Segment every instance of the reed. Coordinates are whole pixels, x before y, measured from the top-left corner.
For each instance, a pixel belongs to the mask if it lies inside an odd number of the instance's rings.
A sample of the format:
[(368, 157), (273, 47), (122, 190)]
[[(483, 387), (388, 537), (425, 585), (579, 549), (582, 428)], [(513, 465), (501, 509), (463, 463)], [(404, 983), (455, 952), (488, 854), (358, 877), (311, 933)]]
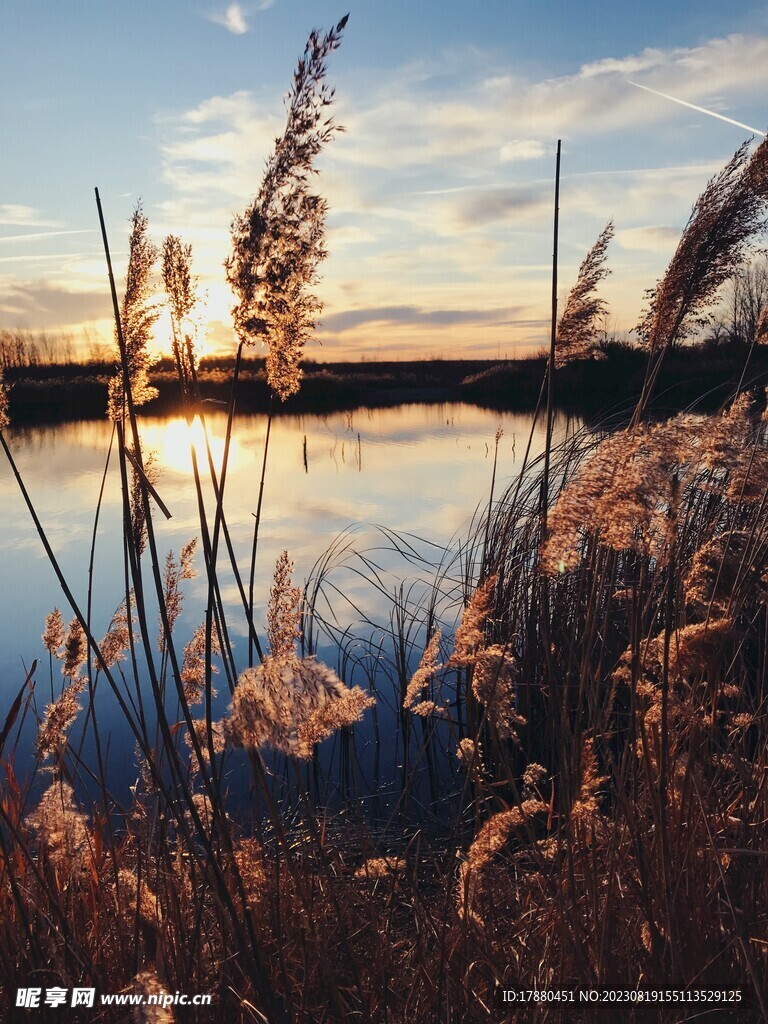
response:
[[(269, 383), (278, 402), (301, 386), (299, 358), (320, 305), (308, 292), (323, 254), (324, 201), (307, 190), (312, 161), (337, 129), (327, 114), (326, 59), (340, 42), (346, 18), (326, 34), (312, 33), (289, 94), (288, 119), (253, 205), (234, 223), (229, 278), (235, 289), (238, 343), (223, 465), (193, 460), (201, 540), (161, 559), (152, 517), (165, 508), (136, 410), (147, 395), (148, 280), (156, 254), (141, 209), (134, 214), (125, 298), (113, 286), (119, 363), (108, 397), (121, 482), (124, 563), (113, 617), (101, 642), (93, 634), (92, 594), (80, 609), (8, 444), (7, 394), (0, 379), (0, 441), (73, 615), (69, 626), (56, 608), (43, 625), (51, 700), (37, 710), (34, 665), (9, 709), (0, 738), (0, 1002), (10, 1020), (17, 986), (93, 986), (101, 993), (211, 993), (214, 1005), (183, 1010), (134, 1007), (133, 1020), (231, 1022), (614, 1020), (613, 1009), (578, 1003), (579, 988), (741, 990), (741, 1003), (721, 1002), (718, 1021), (767, 1020), (768, 930), (768, 428), (764, 395), (738, 390), (716, 414), (688, 412), (655, 423), (646, 417), (660, 352), (675, 345), (752, 236), (764, 196), (763, 149), (739, 153), (704, 195), (651, 310), (651, 366), (632, 422), (577, 432), (534, 455), (530, 439), (519, 475), (500, 494), (495, 465), (470, 533), (450, 549), (382, 530), (373, 549), (361, 550), (352, 531), (333, 541), (301, 589), (286, 550), (275, 567), (263, 647), (254, 623), (254, 576), (260, 493), (247, 592), (225, 516), (226, 460), (235, 424), (236, 391), (244, 344), (265, 340)], [(170, 235), (162, 250), (180, 392), (189, 420), (201, 407), (191, 315), (196, 301), (191, 249)], [(610, 223), (588, 255), (558, 327), (565, 360), (592, 345)], [(109, 689), (136, 744), (136, 785), (122, 802), (110, 792), (108, 746), (98, 728), (97, 689)], [(180, 611), (199, 558), (208, 594), (203, 622), (184, 636)], [(354, 577), (391, 601), (381, 622), (364, 615), (346, 583)], [(500, 999), (504, 989), (575, 993), (533, 1006), (524, 1018)], [(17, 773), (15, 747), (30, 724), (37, 730), (34, 771)], [(239, 587), (236, 610), (223, 600), (221, 538)], [(234, 771), (250, 773), (249, 813), (227, 787)], [(363, 718), (372, 722), (373, 750), (367, 761), (353, 730)], [(654, 1021), (689, 1019), (677, 1004), (654, 1004)], [(230, 638), (241, 612), (250, 644), (245, 660)], [(229, 712), (216, 719), (214, 677), (229, 691)], [(710, 241), (725, 223), (732, 234), (714, 249), (700, 243), (706, 220)], [(695, 265), (681, 292), (681, 250)], [(97, 753), (95, 768), (83, 755), (89, 730)], [(123, 1011), (103, 1009), (98, 1019), (124, 1020)], [(331, 646), (338, 654), (335, 667), (319, 658)], [(649, 1019), (635, 1002), (626, 1019)]]

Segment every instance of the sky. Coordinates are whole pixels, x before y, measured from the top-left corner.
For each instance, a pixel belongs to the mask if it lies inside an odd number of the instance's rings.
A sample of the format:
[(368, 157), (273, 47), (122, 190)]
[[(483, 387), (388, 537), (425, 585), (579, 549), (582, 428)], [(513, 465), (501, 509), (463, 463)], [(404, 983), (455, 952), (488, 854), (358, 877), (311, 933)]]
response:
[[(129, 217), (140, 198), (156, 241), (173, 232), (190, 244), (205, 301), (207, 351), (234, 351), (230, 312), (234, 300), (223, 275), (231, 222), (258, 190), (266, 158), (284, 122), (283, 98), (310, 29), (329, 28), (350, 11), (341, 48), (331, 56), (329, 80), (336, 88), (335, 118), (345, 128), (318, 160), (317, 190), (329, 200), (326, 259), (317, 291), (324, 304), (321, 323), (305, 354), (315, 359), (505, 358), (536, 351), (548, 340), (551, 280), (553, 180), (557, 139), (563, 139), (559, 257), (562, 300), (585, 254), (610, 217), (616, 223), (604, 293), (610, 304), (609, 330), (626, 333), (638, 320), (646, 291), (664, 271), (698, 193), (750, 133), (649, 92), (666, 93), (764, 131), (768, 123), (768, 9), (762, 4), (708, 0), (634, 3), (501, 0), (387, 0), (243, 0), (100, 1), (0, 0), (0, 327), (69, 334), (83, 355), (112, 342), (111, 308), (93, 190), (101, 191), (117, 277), (124, 273)], [(167, 349), (167, 320), (160, 317), (156, 347)]]

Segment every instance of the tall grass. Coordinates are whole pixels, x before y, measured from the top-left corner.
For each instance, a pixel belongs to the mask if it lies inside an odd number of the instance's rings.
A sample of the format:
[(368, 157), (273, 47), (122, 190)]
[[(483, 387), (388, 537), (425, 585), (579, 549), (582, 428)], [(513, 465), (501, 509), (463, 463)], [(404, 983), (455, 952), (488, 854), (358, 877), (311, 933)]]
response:
[[(51, 701), (38, 717), (34, 773), (14, 764), (19, 735), (36, 713), (37, 665), (21, 683), (0, 731), (0, 999), (10, 1020), (17, 987), (92, 986), (100, 993), (211, 993), (211, 1008), (134, 1008), (134, 1021), (591, 1021), (616, 1019), (614, 1006), (579, 1003), (579, 989), (739, 990), (740, 1002), (719, 1001), (715, 1020), (765, 1020), (768, 997), (768, 747), (768, 435), (762, 395), (739, 391), (723, 412), (652, 423), (646, 417), (660, 358), (743, 247), (745, 224), (757, 225), (762, 184), (741, 150), (728, 172), (747, 211), (727, 209), (735, 240), (716, 270), (696, 266), (697, 287), (676, 295), (674, 273), (657, 291), (648, 381), (631, 424), (549, 440), (540, 456), (529, 442), (518, 477), (499, 495), (495, 470), (469, 536), (452, 551), (384, 532), (377, 549), (359, 550), (352, 534), (339, 538), (318, 562), (304, 590), (294, 584), (287, 551), (275, 567), (265, 637), (255, 627), (253, 569), (246, 591), (226, 519), (227, 450), (236, 422), (237, 381), (243, 344), (267, 340), (269, 381), (278, 401), (300, 386), (299, 355), (319, 304), (307, 291), (322, 255), (323, 203), (305, 190), (312, 159), (331, 137), (324, 61), (338, 44), (346, 19), (325, 36), (314, 32), (297, 70), (288, 120), (255, 203), (235, 222), (229, 274), (239, 300), (235, 318), (241, 341), (230, 403), (224, 462), (216, 467), (209, 451), (192, 455), (207, 599), (204, 620), (185, 642), (178, 632), (185, 585), (194, 571), (195, 544), (161, 559), (152, 517), (165, 506), (141, 437), (137, 407), (146, 395), (146, 286), (155, 255), (140, 210), (134, 217), (128, 283), (122, 305), (110, 270), (120, 362), (109, 399), (122, 492), (124, 564), (117, 611), (103, 640), (94, 636), (91, 604), (78, 606), (7, 443), (7, 395), (0, 385), (0, 441), (74, 616), (68, 626), (55, 610), (44, 625)], [(184, 408), (203, 417), (190, 315), (195, 299), (190, 250), (172, 236), (163, 246), (163, 275), (171, 297), (174, 354)], [(127, 802), (114, 796), (94, 699), (99, 688), (109, 690), (136, 745), (137, 781)], [(710, 1010), (693, 1001), (623, 1006), (626, 1020), (685, 1021)], [(224, 602), (222, 578), (232, 570), (250, 648), (244, 665), (231, 640), (235, 611)], [(344, 581), (353, 575), (389, 600), (382, 622), (366, 618)], [(601, 276), (607, 228), (580, 278), (582, 306)], [(249, 814), (227, 792), (231, 764), (250, 770)], [(366, 758), (355, 743), (354, 722), (370, 719), (374, 747)], [(418, 577), (409, 585), (387, 573), (387, 548)], [(77, 720), (92, 735), (95, 765), (72, 738)], [(502, 991), (561, 993), (511, 1006)], [(230, 712), (215, 718), (214, 681), (230, 693)], [(578, 320), (578, 344), (587, 344), (594, 302)], [(349, 632), (343, 602), (366, 628)], [(126, 1019), (123, 1011), (98, 1009), (92, 1019)], [(318, 660), (331, 644), (338, 653), (335, 668)], [(688, 251), (703, 263), (713, 254), (700, 245)]]

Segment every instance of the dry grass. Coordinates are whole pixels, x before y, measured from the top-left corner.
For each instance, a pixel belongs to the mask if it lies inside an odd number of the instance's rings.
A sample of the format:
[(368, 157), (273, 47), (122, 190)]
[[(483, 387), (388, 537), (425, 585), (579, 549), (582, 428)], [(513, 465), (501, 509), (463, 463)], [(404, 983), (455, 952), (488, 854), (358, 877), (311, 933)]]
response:
[[(460, 554), (464, 590), (459, 628), (448, 621), (458, 593), (448, 565), (414, 603), (403, 587), (393, 597), (389, 630), (353, 644), (371, 687), (352, 686), (352, 654), (341, 636), (339, 673), (317, 660), (314, 644), (333, 561), (354, 555), (341, 541), (330, 551), (305, 595), (293, 585), (287, 552), (276, 567), (264, 653), (228, 534), (224, 509), (226, 469), (209, 465), (215, 508), (207, 510), (196, 461), (202, 561), (207, 587), (206, 618), (184, 645), (176, 633), (194, 548), (160, 559), (153, 527), (155, 493), (150, 459), (142, 453), (135, 407), (146, 394), (146, 284), (155, 253), (137, 210), (120, 342), (121, 370), (109, 393), (121, 471), (126, 565), (121, 604), (101, 645), (93, 637), (90, 611), (74, 599), (19, 475), (17, 481), (75, 616), (67, 631), (57, 610), (46, 621), (43, 640), (50, 662), (51, 702), (39, 720), (36, 771), (21, 784), (13, 767), (16, 738), (33, 714), (34, 667), (9, 710), (0, 737), (0, 1000), (8, 1017), (17, 985), (95, 986), (100, 993), (176, 991), (214, 994), (214, 1008), (187, 1011), (184, 1020), (234, 1022), (613, 1021), (616, 1008), (550, 1000), (515, 1009), (500, 1001), (502, 989), (576, 991), (601, 987), (742, 990), (744, 1003), (717, 1008), (717, 1021), (766, 1020), (768, 967), (768, 433), (762, 396), (737, 395), (724, 413), (649, 424), (642, 417), (659, 367), (654, 361), (633, 423), (604, 436), (581, 433), (547, 452), (548, 487), (541, 489), (542, 456), (487, 508)], [(286, 133), (279, 141), (257, 201), (235, 225), (236, 254), (228, 268), (239, 294), (238, 330), (269, 341), (268, 375), (278, 399), (298, 387), (298, 355), (317, 308), (305, 291), (322, 256), (323, 203), (303, 187), (313, 157), (334, 131), (319, 119), (331, 96), (324, 86), (325, 58), (337, 46), (344, 21), (325, 37), (314, 33), (296, 76)], [(702, 263), (684, 295), (675, 269), (656, 292), (648, 327), (654, 354), (672, 345), (740, 254), (764, 196), (763, 146), (758, 160), (741, 151), (699, 202), (683, 248)], [(112, 797), (94, 701), (97, 685), (110, 690), (136, 743), (137, 782), (126, 807)], [(194, 303), (191, 252), (175, 239), (165, 243), (165, 276), (175, 310), (176, 359), (185, 403), (197, 400), (196, 360), (183, 323)], [(364, 714), (374, 722), (375, 758), (394, 745), (398, 777), (385, 780), (393, 797), (378, 816), (352, 791), (356, 778), (353, 726)], [(238, 666), (218, 575), (226, 547), (255, 657)], [(352, 793), (343, 805), (320, 799), (318, 743), (332, 736)], [(224, 781), (232, 746), (246, 748), (252, 789), (251, 816), (236, 815)], [(694, 1020), (700, 1005), (628, 1006), (622, 1020)], [(269, 279), (301, 242), (306, 260), (271, 293)], [(76, 720), (92, 733), (96, 764), (85, 763), (71, 733)], [(233, 700), (224, 721), (212, 717), (216, 669)], [(584, 301), (601, 274), (607, 228), (584, 275)], [(282, 751), (288, 796), (268, 772), (263, 748)], [(713, 223), (732, 231), (714, 254), (691, 239), (712, 238)], [(173, 1012), (143, 1009), (133, 1020), (173, 1021)], [(3, 430), (7, 419), (0, 386), (0, 443), (17, 474)], [(374, 586), (382, 586), (378, 565), (363, 560)], [(63, 663), (58, 698), (53, 685), (55, 659)], [(420, 556), (411, 540), (401, 550), (413, 564)], [(379, 715), (392, 723), (393, 738), (379, 731)], [(93, 1020), (126, 1019), (101, 1009)]]

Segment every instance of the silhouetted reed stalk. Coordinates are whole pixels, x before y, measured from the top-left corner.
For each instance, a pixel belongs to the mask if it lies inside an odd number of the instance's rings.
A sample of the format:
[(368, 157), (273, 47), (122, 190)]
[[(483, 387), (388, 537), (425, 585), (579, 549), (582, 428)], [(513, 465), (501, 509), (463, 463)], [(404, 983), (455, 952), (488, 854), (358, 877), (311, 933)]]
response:
[[(191, 575), (192, 542), (160, 564), (152, 515), (163, 496), (142, 446), (136, 408), (150, 391), (144, 342), (155, 312), (146, 304), (153, 251), (140, 210), (134, 214), (125, 300), (119, 304), (99, 205), (121, 365), (109, 393), (121, 480), (124, 602), (101, 643), (93, 638), (92, 579), (105, 469), (92, 538), (85, 614), (75, 601), (7, 443), (7, 395), (0, 380), (0, 444), (75, 618), (68, 628), (55, 612), (45, 622), (52, 701), (40, 715), (33, 778), (19, 783), (12, 764), (28, 707), (33, 716), (33, 665), (0, 730), (3, 782), (0, 794), (0, 974), (5, 994), (32, 976), (113, 991), (213, 991), (218, 1003), (198, 1021), (488, 1020), (499, 988), (743, 988), (765, 1021), (768, 724), (768, 429), (761, 398), (740, 389), (721, 413), (646, 422), (658, 364), (654, 360), (632, 424), (554, 435), (554, 368), (559, 358), (592, 357), (610, 223), (586, 258), (558, 324), (555, 257), (547, 405), (544, 450), (531, 458), (536, 416), (517, 476), (497, 495), (500, 446), (497, 432), (489, 497), (479, 503), (470, 535), (452, 550), (382, 529), (369, 549), (360, 551), (350, 530), (322, 554), (303, 590), (293, 583), (288, 552), (277, 558), (262, 651), (254, 625), (255, 561), (272, 415), (267, 422), (247, 593), (228, 531), (224, 497), (243, 344), (266, 340), (270, 389), (281, 399), (300, 383), (299, 357), (320, 303), (306, 292), (321, 258), (324, 203), (305, 188), (313, 156), (332, 135), (323, 62), (338, 43), (346, 18), (328, 35), (312, 34), (289, 98), (287, 131), (274, 148), (258, 197), (233, 229), (238, 351), (221, 468), (212, 460), (191, 338), (182, 326), (192, 297), (191, 251), (166, 239), (174, 351), (187, 424), (200, 409), (215, 511), (206, 508), (201, 451), (191, 453), (207, 588), (205, 618), (180, 656), (182, 582)], [(697, 262), (681, 281), (680, 261), (657, 290), (650, 336), (663, 351), (677, 342), (755, 226), (764, 165), (738, 156), (699, 203), (682, 251)], [(111, 793), (97, 724), (96, 693), (103, 675), (136, 744), (138, 780), (127, 802)], [(248, 665), (239, 667), (217, 565), (223, 534), (249, 634)], [(252, 821), (233, 821), (227, 786), (248, 766), (253, 784)], [(365, 790), (371, 770), (350, 727), (370, 713), (374, 738), (371, 800)], [(212, 682), (219, 656), (232, 694), (229, 712), (216, 721)], [(542, 1021), (592, 1020), (571, 1004), (546, 1004)], [(386, 611), (370, 613), (350, 583), (366, 584)], [(95, 783), (101, 805), (80, 809), (81, 793)], [(327, 642), (337, 650), (337, 672), (317, 658)], [(679, 1005), (653, 1008), (664, 1024), (679, 1020)], [(86, 762), (84, 738), (93, 730), (97, 771)], [(725, 1005), (722, 1020), (740, 1022), (744, 1007)], [(70, 740), (86, 692), (81, 736)], [(62, 682), (57, 698), (52, 667), (61, 660)], [(160, 648), (150, 626), (157, 605)], [(281, 284), (270, 290), (265, 260)]]

